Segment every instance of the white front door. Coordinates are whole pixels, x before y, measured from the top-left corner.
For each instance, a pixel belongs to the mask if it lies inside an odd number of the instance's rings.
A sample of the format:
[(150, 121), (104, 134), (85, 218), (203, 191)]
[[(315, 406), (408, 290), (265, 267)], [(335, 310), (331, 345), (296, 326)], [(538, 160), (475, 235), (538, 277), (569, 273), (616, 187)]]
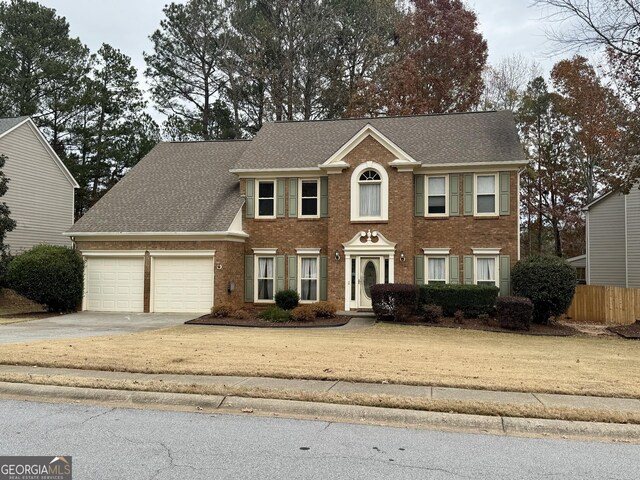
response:
[(372, 258), (364, 257), (360, 257), (360, 282), (359, 308), (372, 308), (371, 287), (376, 284), (381, 283), (380, 278), (380, 261), (379, 257)]

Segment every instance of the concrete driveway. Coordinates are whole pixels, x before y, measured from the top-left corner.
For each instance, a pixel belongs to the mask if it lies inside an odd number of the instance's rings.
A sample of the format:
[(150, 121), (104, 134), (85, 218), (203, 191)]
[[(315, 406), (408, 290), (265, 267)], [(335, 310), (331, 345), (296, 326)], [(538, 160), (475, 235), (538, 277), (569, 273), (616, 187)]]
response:
[(147, 313), (113, 313), (79, 312), (60, 316), (14, 324), (0, 325), (0, 344), (24, 342), (42, 340), (113, 335), (130, 333), (163, 328), (181, 324), (190, 319), (196, 318), (202, 314)]

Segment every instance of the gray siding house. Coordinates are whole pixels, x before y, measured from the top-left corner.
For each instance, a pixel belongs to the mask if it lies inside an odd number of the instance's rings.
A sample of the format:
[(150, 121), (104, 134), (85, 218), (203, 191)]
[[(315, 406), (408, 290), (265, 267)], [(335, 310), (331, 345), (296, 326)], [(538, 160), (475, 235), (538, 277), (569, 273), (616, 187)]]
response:
[(73, 242), (64, 234), (74, 222), (74, 191), (78, 184), (29, 117), (0, 119), (0, 154), (7, 158), (3, 173), (10, 179), (8, 193), (0, 199), (7, 204), (11, 212), (11, 218), (17, 222), (16, 228), (7, 235), (6, 241), (12, 254), (17, 254), (39, 244), (47, 244), (71, 246)]
[(597, 199), (586, 207), (586, 227), (587, 243), (586, 266), (586, 280), (588, 284), (617, 286), (631, 288), (640, 288), (640, 189), (634, 187), (629, 194), (609, 193)]

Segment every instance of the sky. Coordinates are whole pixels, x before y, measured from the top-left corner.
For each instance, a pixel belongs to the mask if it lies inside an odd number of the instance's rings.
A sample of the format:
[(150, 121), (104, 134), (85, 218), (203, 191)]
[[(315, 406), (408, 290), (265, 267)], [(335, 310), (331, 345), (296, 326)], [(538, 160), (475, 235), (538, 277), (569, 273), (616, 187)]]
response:
[[(140, 79), (144, 86), (143, 72), (145, 67), (142, 51), (151, 52), (151, 43), (148, 38), (158, 27), (163, 16), (162, 9), (168, 0), (40, 0), (41, 4), (54, 9), (69, 22), (72, 36), (78, 37), (95, 53), (102, 43), (108, 43), (132, 58), (133, 65), (138, 69)], [(531, 6), (532, 0), (466, 0), (467, 5), (477, 13), (480, 30), (488, 43), (489, 51), (489, 63), (496, 63), (505, 57), (517, 54), (540, 63), (542, 73), (547, 74), (555, 62), (568, 55), (553, 54), (556, 46), (547, 40), (546, 32), (553, 28), (563, 28), (547, 19), (548, 12), (539, 7)]]

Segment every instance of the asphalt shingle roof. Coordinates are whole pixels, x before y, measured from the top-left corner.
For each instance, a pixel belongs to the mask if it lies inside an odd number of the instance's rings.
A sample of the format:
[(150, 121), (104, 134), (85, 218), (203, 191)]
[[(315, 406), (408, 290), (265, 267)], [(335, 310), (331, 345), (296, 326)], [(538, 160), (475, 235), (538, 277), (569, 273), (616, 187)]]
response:
[(265, 123), (235, 166), (236, 169), (278, 169), (316, 167), (324, 162), (369, 123), (376, 129), (417, 161), (426, 165), (430, 164), (500, 162), (524, 161), (524, 155), (518, 136), (512, 113), (505, 111), (456, 114), (368, 118), (321, 121)]
[(12, 128), (26, 120), (26, 119), (30, 117), (24, 116), (20, 117), (10, 118), (0, 118), (0, 136), (6, 132)]
[(240, 196), (238, 178), (229, 172), (249, 143), (245, 141), (222, 141), (214, 142), (160, 143), (146, 156), (71, 228), (69, 232), (203, 232), (226, 231), (243, 204), (243, 200)]

